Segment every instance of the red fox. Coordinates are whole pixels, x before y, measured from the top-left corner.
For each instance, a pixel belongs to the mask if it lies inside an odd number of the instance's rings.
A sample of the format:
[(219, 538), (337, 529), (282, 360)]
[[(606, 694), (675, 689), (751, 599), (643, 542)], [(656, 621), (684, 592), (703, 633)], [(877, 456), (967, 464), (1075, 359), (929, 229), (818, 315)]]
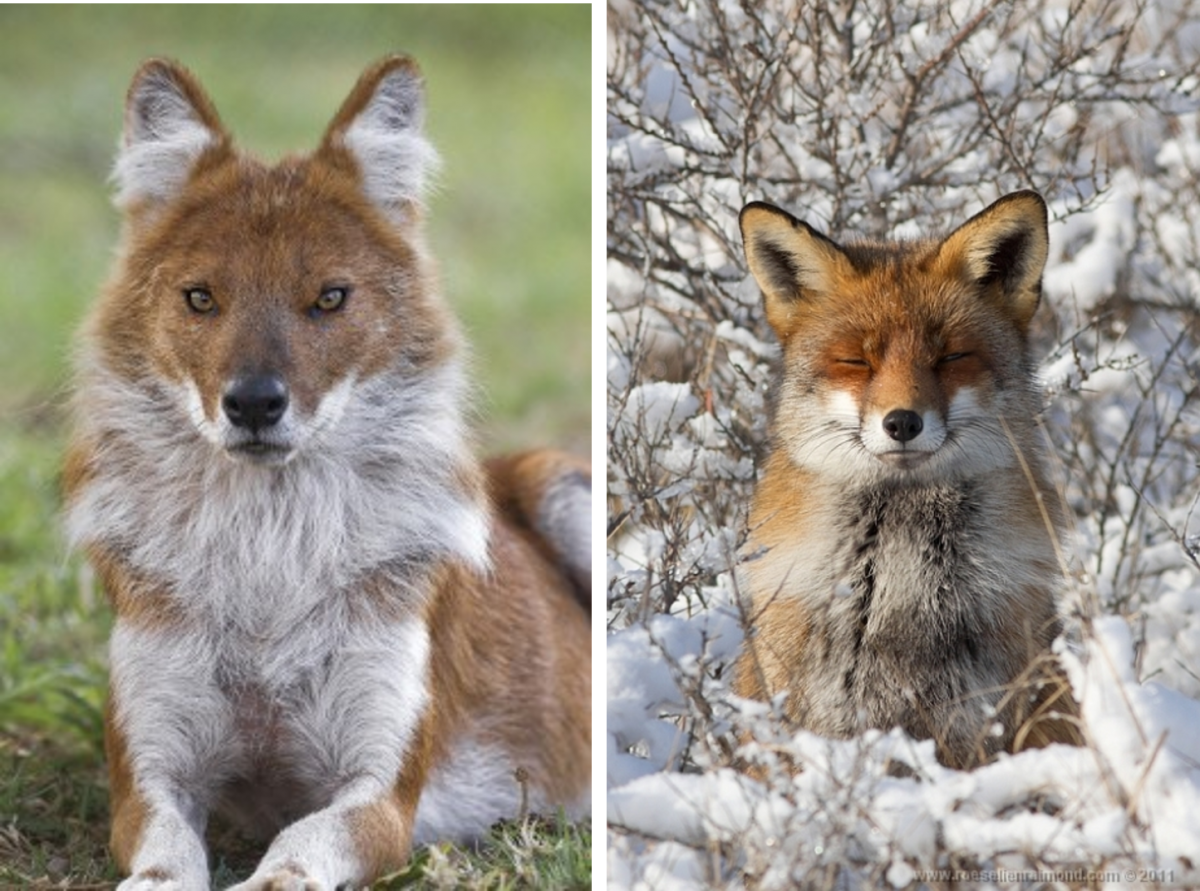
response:
[(497, 820), (528, 810), (585, 816), (590, 810), (590, 475), (588, 463), (546, 450), (499, 460), (486, 469), (474, 458), (464, 419), (466, 388), (458, 331), (440, 297), (422, 231), (422, 199), (437, 157), (423, 133), (423, 83), (413, 61), (391, 56), (366, 69), (312, 154), (267, 165), (236, 149), (200, 84), (177, 63), (151, 59), (139, 69), (129, 90), (114, 182), (125, 226), (114, 272), (83, 331), (77, 363), (75, 425), (64, 474), (69, 535), (98, 569), (115, 612), (105, 739), (111, 782), (111, 846), (128, 890), (209, 888), (205, 826), (213, 811), (271, 842), (260, 864), (238, 890), (356, 887), (406, 862), (412, 844), (476, 836)]
[(837, 738), (898, 725), (917, 738), (934, 739), (943, 763), (967, 769), (1002, 751), (1080, 740), (1075, 702), (1049, 648), (1061, 629), (1054, 596), (1062, 574), (1057, 553), (1064, 526), (1061, 508), (1043, 469), (1034, 422), (1041, 406), (1027, 339), (1048, 251), (1047, 210), (1039, 194), (1025, 190), (1003, 197), (940, 241), (838, 244), (777, 207), (757, 202), (744, 207), (740, 220), (748, 264), (764, 295), (766, 316), (783, 346), (771, 417), (772, 452), (755, 488), (745, 575), (751, 597), (752, 633), (735, 667), (735, 693), (760, 700), (785, 692), (784, 713), (797, 726)]

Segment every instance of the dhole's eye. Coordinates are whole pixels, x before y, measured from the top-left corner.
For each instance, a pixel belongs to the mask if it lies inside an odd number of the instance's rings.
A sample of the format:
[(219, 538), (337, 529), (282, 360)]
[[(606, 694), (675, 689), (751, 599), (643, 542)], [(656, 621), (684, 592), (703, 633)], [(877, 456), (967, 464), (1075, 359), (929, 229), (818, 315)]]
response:
[(334, 286), (323, 289), (311, 309), (311, 314), (319, 315), (338, 311), (343, 307), (349, 296), (350, 288), (342, 286)]
[(867, 360), (859, 358), (845, 358), (837, 360), (838, 364), (854, 367), (869, 368), (870, 364)]
[(194, 287), (184, 288), (183, 295), (186, 303), (193, 312), (200, 314), (210, 314), (216, 309), (216, 303), (210, 291), (206, 288)]
[(939, 364), (945, 364), (957, 361), (967, 357), (970, 353), (962, 352), (946, 354), (939, 360)]

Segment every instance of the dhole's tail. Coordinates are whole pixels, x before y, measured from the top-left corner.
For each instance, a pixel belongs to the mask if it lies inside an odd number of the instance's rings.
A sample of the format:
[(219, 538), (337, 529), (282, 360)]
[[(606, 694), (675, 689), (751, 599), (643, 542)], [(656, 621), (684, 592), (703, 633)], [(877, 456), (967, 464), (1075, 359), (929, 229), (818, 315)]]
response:
[(591, 611), (591, 474), (589, 461), (557, 451), (536, 450), (490, 459), (486, 464), (490, 493), (495, 505), (509, 520), (526, 531), (544, 556), (563, 571), (572, 583), (583, 606)]

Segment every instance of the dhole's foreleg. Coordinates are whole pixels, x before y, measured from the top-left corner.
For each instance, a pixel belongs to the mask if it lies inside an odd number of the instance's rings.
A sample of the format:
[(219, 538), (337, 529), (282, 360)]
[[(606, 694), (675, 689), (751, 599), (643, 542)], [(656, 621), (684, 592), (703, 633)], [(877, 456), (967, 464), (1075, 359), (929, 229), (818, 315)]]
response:
[(291, 740), (278, 756), (282, 764), (301, 758), (310, 776), (327, 776), (323, 784), (330, 790), (327, 805), (286, 826), (274, 839), (253, 875), (235, 888), (239, 891), (272, 891), (356, 887), (402, 865), (409, 856), (418, 800), (430, 759), (429, 694), (423, 681), (428, 673), (429, 634), (424, 621), (412, 615), (377, 627), (350, 628), (340, 652), (319, 670), (320, 683), (310, 689), (293, 691), (293, 708), (288, 717)]
[(118, 891), (207, 891), (209, 886), (206, 850), (202, 836), (203, 818), (195, 804), (185, 796), (161, 793), (149, 801), (133, 790), (118, 790), (115, 786), (111, 797), (112, 817), (111, 844), (118, 867), (131, 875), (118, 886)]
[(193, 652), (182, 652), (176, 641), (152, 627), (119, 620), (113, 631), (111, 652), (112, 672), (105, 738), (109, 766), (112, 816), (111, 843), (116, 861), (131, 876), (119, 886), (119, 891), (208, 891), (207, 855), (203, 838), (207, 812), (207, 789), (202, 780), (211, 763), (203, 741), (219, 739), (227, 723), (225, 707), (211, 686), (211, 664)]
[[(429, 694), (423, 681), (428, 671), (429, 633), (423, 619), (403, 609), (383, 623), (376, 613), (366, 625), (349, 624), (328, 658), (300, 670), (310, 645), (301, 637), (285, 655), (289, 671), (277, 680), (269, 671), (248, 679), (238, 675), (238, 663), (218, 654), (201, 637), (192, 641), (163, 629), (119, 621), (112, 638), (113, 692), (107, 735), (113, 793), (113, 846), (119, 865), (133, 874), (120, 891), (208, 891), (208, 872), (203, 836), (208, 807), (218, 801), (249, 829), (273, 832), (282, 827), (254, 875), (240, 886), (241, 891), (351, 887), (402, 865), (409, 855), (418, 797), (429, 761)], [(265, 722), (252, 747), (241, 744), (247, 724)], [(294, 824), (287, 822), (314, 802), (317, 808)]]
[(491, 459), (486, 464), (490, 492), (495, 505), (520, 527), (531, 533), (534, 544), (555, 565), (564, 571), (575, 587), (584, 605), (590, 609), (591, 589), (591, 474), (589, 461), (555, 450), (535, 450)]
[(320, 891), (344, 887), (357, 887), (388, 871), (402, 866), (409, 857), (416, 804), (416, 795), (406, 795), (387, 789), (376, 778), (365, 778), (343, 789), (327, 808), (311, 814), (286, 828), (274, 841), (253, 875), (228, 891)]

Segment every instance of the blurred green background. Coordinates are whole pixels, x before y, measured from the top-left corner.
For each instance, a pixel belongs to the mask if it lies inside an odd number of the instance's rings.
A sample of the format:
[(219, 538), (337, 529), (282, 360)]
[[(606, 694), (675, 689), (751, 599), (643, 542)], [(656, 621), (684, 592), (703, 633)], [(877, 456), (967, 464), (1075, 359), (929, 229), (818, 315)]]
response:
[(174, 56), (199, 76), (240, 145), (267, 158), (311, 149), (364, 67), (389, 51), (414, 55), (427, 77), (427, 128), (445, 163), (430, 209), (430, 234), (448, 301), (462, 319), (474, 351), (483, 442), (489, 452), (551, 442), (587, 454), (590, 447), (590, 10), (589, 6), (0, 6), (0, 887), (64, 887), (112, 877), (104, 852), (106, 796), (98, 752), (108, 614), (86, 569), (66, 558), (58, 527), (57, 474), (65, 435), (63, 414), (72, 333), (107, 272), (120, 224), (106, 183), (121, 126), (125, 90), (140, 60), (152, 55)]

